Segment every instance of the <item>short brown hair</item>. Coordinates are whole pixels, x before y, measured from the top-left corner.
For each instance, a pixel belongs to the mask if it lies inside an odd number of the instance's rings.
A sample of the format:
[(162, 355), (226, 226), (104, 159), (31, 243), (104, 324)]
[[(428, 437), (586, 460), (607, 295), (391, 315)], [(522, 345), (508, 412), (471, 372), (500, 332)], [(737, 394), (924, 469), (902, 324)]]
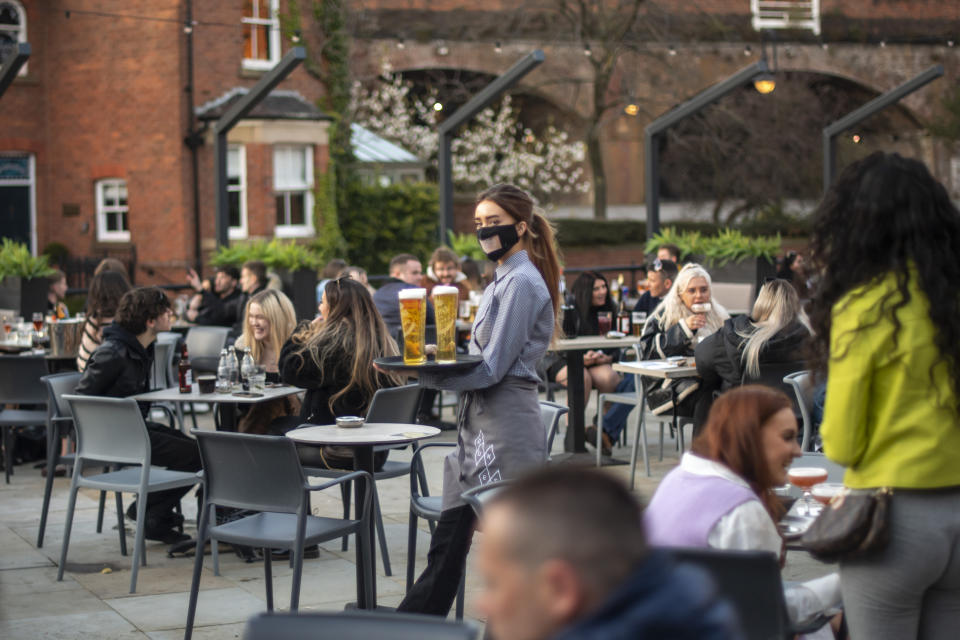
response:
[(452, 263), (458, 266), (459, 262), (459, 259), (456, 253), (451, 249), (445, 246), (441, 246), (434, 250), (429, 261), (430, 267), (438, 263), (443, 264)]
[(246, 262), (242, 265), (242, 269), (246, 269), (252, 272), (257, 279), (258, 283), (262, 285), (266, 284), (267, 280), (267, 269), (264, 262), (257, 260), (251, 260)]
[(140, 287), (129, 291), (121, 298), (113, 321), (134, 335), (139, 335), (145, 331), (147, 321), (157, 319), (172, 307), (166, 294), (159, 287)]
[(413, 254), (407, 253), (403, 253), (395, 256), (390, 260), (389, 267), (389, 272), (393, 272), (396, 267), (401, 266), (405, 266), (408, 261), (415, 261), (419, 262), (419, 258)]

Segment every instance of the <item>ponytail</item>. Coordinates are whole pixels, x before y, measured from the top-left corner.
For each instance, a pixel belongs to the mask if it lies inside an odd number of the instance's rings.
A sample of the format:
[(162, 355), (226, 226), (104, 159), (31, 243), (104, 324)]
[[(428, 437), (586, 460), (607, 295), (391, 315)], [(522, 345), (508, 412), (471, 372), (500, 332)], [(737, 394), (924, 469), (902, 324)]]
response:
[[(528, 237), (527, 248), (531, 261), (538, 270), (543, 278), (551, 298), (555, 320), (555, 324), (559, 324), (559, 313), (561, 302), (559, 284), (562, 276), (559, 251), (556, 244), (555, 231), (550, 221), (543, 215), (533, 210), (531, 227), (528, 231)], [(559, 334), (555, 326), (555, 334)]]

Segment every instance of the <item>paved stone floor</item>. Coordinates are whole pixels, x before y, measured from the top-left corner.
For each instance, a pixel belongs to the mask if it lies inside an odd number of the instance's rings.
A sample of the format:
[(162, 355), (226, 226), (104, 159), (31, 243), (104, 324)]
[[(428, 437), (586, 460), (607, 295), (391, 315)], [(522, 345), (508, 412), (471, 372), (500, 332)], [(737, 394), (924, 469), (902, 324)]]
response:
[[(84, 491), (78, 498), (66, 573), (61, 583), (56, 579), (70, 479), (56, 478), (43, 548), (36, 548), (43, 484), (40, 470), (25, 464), (17, 467), (9, 485), (0, 484), (0, 637), (9, 640), (35, 638), (182, 638), (193, 563), (192, 558), (168, 558), (164, 544), (147, 542), (147, 566), (140, 569), (136, 594), (128, 594), (130, 557), (120, 556), (116, 518), (110, 499), (101, 535), (95, 532), (97, 502), (95, 493)], [(266, 609), (262, 562), (246, 564), (231, 552), (220, 553), (220, 576), (215, 576), (209, 554), (205, 559), (195, 632), (198, 639), (240, 638), (246, 619)], [(321, 545), (320, 558), (304, 561), (300, 609), (338, 611), (355, 598), (355, 559), (353, 547), (342, 553), (339, 542)], [(393, 576), (386, 576), (378, 553), (377, 574), (378, 602), (395, 607), (404, 592), (407, 555), (408, 479), (400, 478), (378, 483)], [(637, 491), (642, 500), (649, 497), (664, 474), (678, 462), (674, 441), (667, 435), (663, 462), (658, 461), (658, 429), (649, 426), (652, 477), (646, 478), (639, 463)], [(831, 570), (805, 554), (791, 553), (783, 576), (795, 580), (821, 575)], [(276, 608), (288, 608), (291, 570), (285, 562), (273, 562)], [(315, 494), (314, 509), (316, 514), (340, 516), (341, 504), (338, 490)], [(467, 570), (466, 617), (482, 623), (476, 605), (479, 582), (475, 571)], [(442, 482), (441, 460), (446, 451), (442, 449), (425, 454), (429, 484), (438, 491)], [(430, 533), (422, 520), (415, 559), (418, 570), (423, 568)], [(188, 533), (194, 533), (196, 513), (195, 500), (183, 501)], [(629, 479), (628, 465), (605, 467), (610, 473)], [(200, 428), (212, 429), (212, 420), (208, 414), (199, 416)], [(629, 461), (629, 448), (615, 450), (615, 456)], [(436, 440), (453, 441), (454, 432), (444, 431)], [(391, 452), (397, 459), (410, 458), (407, 451)], [(556, 438), (555, 451), (562, 451), (562, 433)], [(128, 529), (128, 544), (132, 545), (132, 523)], [(482, 545), (482, 534), (478, 534), (474, 543)], [(124, 495), (125, 506), (133, 496)]]

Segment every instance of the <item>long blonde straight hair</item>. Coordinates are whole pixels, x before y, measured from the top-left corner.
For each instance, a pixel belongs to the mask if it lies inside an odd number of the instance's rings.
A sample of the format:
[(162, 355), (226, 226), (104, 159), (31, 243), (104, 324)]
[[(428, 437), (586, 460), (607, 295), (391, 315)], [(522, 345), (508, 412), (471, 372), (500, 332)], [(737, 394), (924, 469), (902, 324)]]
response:
[[(237, 341), (238, 346), (250, 348), (253, 360), (258, 364), (268, 364), (260, 362), (266, 351), (272, 350), (274, 357), (278, 357), (282, 346), (293, 332), (296, 326), (296, 317), (293, 304), (283, 292), (273, 289), (266, 289), (250, 297), (244, 311), (243, 333)], [(269, 323), (269, 328), (267, 340), (259, 341), (255, 339), (249, 321), (249, 314), (250, 304), (258, 304)], [(276, 365), (276, 361), (270, 365)]]
[(656, 313), (662, 309), (660, 320), (661, 329), (666, 330), (674, 326), (681, 320), (693, 315), (692, 311), (686, 307), (680, 295), (687, 287), (692, 279), (698, 277), (703, 277), (710, 288), (710, 298), (711, 310), (705, 314), (706, 320), (705, 327), (706, 331), (699, 335), (709, 335), (718, 330), (729, 316), (728, 311), (713, 298), (712, 280), (708, 272), (701, 265), (694, 263), (689, 263), (682, 268), (670, 289), (654, 313)]
[(759, 356), (764, 346), (779, 332), (793, 322), (798, 321), (810, 331), (810, 322), (801, 304), (795, 288), (785, 279), (775, 279), (762, 286), (751, 312), (752, 331), (737, 334), (745, 340), (742, 359), (747, 375), (754, 378), (759, 376)]
[[(293, 335), (293, 339), (299, 346), (293, 353), (301, 358), (300, 369), (305, 364), (307, 356), (311, 359), (321, 374), (321, 385), (325, 384), (328, 375), (334, 375), (337, 369), (346, 364), (350, 374), (349, 382), (330, 397), (328, 405), (332, 412), (336, 401), (354, 389), (360, 391), (367, 405), (380, 385), (380, 378), (373, 366), (373, 360), (380, 357), (399, 355), (396, 343), (389, 333), (368, 291), (362, 284), (346, 276), (326, 283), (324, 291), (329, 313), (318, 326), (306, 325)], [(401, 378), (393, 374), (384, 376), (394, 385), (402, 384)]]

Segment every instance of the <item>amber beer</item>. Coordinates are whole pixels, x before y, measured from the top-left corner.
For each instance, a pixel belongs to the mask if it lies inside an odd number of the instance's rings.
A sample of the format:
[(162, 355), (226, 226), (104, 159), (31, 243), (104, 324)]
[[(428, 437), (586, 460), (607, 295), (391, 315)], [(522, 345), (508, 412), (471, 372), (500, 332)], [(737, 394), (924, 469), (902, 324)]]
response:
[(457, 287), (447, 286), (435, 286), (432, 291), (437, 337), (437, 347), (436, 360), (438, 364), (448, 364), (456, 362), (456, 321), (459, 302), (458, 297), (459, 293)]
[(402, 289), (399, 293), (400, 317), (404, 342), (404, 365), (418, 365), (426, 363), (425, 340), (426, 310), (426, 290), (422, 288)]

